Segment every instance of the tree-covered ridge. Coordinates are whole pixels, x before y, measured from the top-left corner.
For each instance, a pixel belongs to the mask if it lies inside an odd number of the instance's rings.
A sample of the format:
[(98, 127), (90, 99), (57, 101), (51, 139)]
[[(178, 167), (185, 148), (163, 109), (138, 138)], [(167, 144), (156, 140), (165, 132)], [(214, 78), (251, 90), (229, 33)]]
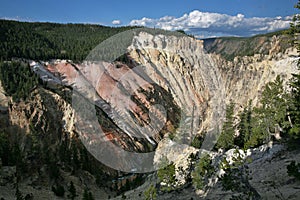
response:
[(5, 60), (9, 60), (14, 57), (31, 59), (36, 60), (45, 60), (57, 58), (64, 59), (70, 59), (75, 61), (79, 61), (84, 59), (92, 49), (96, 47), (100, 43), (111, 36), (123, 31), (125, 31), (137, 27), (118, 27), (118, 28), (87, 24), (68, 24), (46, 23), (35, 23), (0, 20), (0, 59)]
[(283, 52), (292, 45), (289, 42), (289, 35), (285, 34), (287, 30), (282, 30), (284, 31), (279, 31), (270, 33), (257, 35), (250, 37), (230, 37), (212, 38), (204, 39), (204, 46), (205, 50), (209, 53), (214, 53), (219, 54), (227, 60), (233, 60), (237, 56), (252, 56), (256, 54), (261, 54), (268, 55), (270, 48), (272, 45), (272, 39), (275, 35), (280, 42), (280, 47), (279, 51)]
[(26, 100), (27, 97), (30, 96), (31, 91), (40, 83), (38, 76), (33, 72), (32, 72), (28, 63), (24, 63), (19, 61), (7, 61), (5, 62), (0, 62), (0, 80), (5, 91), (6, 91), (6, 95), (12, 97), (14, 101)]

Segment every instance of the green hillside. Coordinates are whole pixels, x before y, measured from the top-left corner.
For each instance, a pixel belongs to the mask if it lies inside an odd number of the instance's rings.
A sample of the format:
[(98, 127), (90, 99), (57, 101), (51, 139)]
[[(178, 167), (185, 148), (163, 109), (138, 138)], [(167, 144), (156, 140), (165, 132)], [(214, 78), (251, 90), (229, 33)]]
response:
[(35, 23), (0, 20), (0, 59), (5, 60), (9, 60), (14, 57), (38, 60), (46, 60), (55, 58), (66, 59), (70, 59), (76, 61), (83, 60), (93, 48), (106, 39), (113, 35), (123, 31), (137, 27), (118, 27), (118, 28), (87, 24), (67, 24), (45, 23)]
[[(104, 40), (118, 33), (138, 27), (108, 27), (99, 25), (85, 24), (65, 24), (32, 22), (22, 22), (6, 20), (0, 20), (0, 60), (9, 60), (12, 58), (23, 58), (37, 60), (47, 60), (56, 58), (63, 59), (70, 59), (74, 61), (81, 61), (85, 59), (89, 52)], [(280, 31), (246, 38), (229, 37), (206, 39), (204, 41), (204, 46), (207, 52), (220, 54), (227, 59), (232, 60), (234, 56), (238, 56), (253, 55), (257, 53), (267, 54), (270, 47), (272, 37), (275, 35), (280, 37), (281, 43), (282, 51), (286, 49), (290, 44), (286, 38), (284, 31)], [(156, 31), (162, 32), (165, 34), (175, 34), (175, 32), (164, 31), (157, 29), (149, 29), (152, 33)]]

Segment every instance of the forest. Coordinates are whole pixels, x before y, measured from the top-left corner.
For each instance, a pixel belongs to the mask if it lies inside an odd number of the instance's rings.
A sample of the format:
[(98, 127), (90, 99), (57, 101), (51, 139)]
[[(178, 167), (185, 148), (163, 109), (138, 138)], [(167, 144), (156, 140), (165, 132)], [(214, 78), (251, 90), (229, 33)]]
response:
[(74, 61), (82, 61), (88, 54), (88, 53), (100, 43), (111, 36), (130, 29), (136, 28), (138, 27), (118, 27), (118, 28), (87, 24), (67, 24), (45, 23), (37, 23), (23, 22), (4, 20), (0, 20), (0, 60), (9, 60), (13, 58), (23, 58), (35, 60), (64, 59), (70, 59)]

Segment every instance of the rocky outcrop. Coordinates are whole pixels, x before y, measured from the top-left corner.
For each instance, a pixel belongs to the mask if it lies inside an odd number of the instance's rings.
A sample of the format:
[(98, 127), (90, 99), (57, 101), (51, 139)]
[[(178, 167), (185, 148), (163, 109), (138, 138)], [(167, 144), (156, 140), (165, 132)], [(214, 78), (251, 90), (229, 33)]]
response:
[(0, 105), (1, 111), (6, 109), (8, 106), (8, 98), (5, 94), (5, 92), (2, 86), (2, 84), (0, 81)]
[[(249, 183), (253, 190), (255, 190), (261, 199), (293, 199), (295, 200), (299, 198), (300, 194), (299, 182), (292, 177), (288, 176), (287, 171), (287, 166), (291, 160), (295, 160), (296, 162), (300, 162), (299, 157), (299, 150), (291, 151), (287, 151), (283, 145), (274, 144), (276, 145), (268, 144), (269, 145), (264, 145), (257, 148), (245, 151), (241, 150), (238, 150), (238, 155), (236, 149), (231, 149), (224, 152), (201, 152), (204, 153), (208, 153), (212, 159), (213, 164), (217, 170), (214, 175), (210, 179), (209, 186), (207, 191), (197, 190), (190, 184), (187, 184), (180, 192), (176, 191), (161, 194), (159, 194), (158, 199), (162, 200), (181, 199), (230, 199), (236, 197), (240, 194), (244, 198), (249, 197), (235, 191), (225, 191), (218, 177), (223, 173), (220, 167), (221, 162), (225, 159), (232, 165), (234, 158), (240, 157), (246, 161), (247, 169), (248, 172), (241, 172), (246, 173), (249, 179)], [(133, 199), (139, 199), (149, 187), (149, 186), (157, 183), (155, 176), (149, 176), (148, 180), (142, 185), (134, 190), (126, 192), (124, 195), (128, 198)], [(122, 197), (120, 196), (113, 199), (122, 199)]]
[(0, 84), (0, 123), (3, 127), (3, 128), (7, 126), (9, 122), (8, 120), (9, 116), (8, 115), (8, 105), (9, 99), (5, 94), (5, 92), (1, 84), (1, 81)]
[(10, 125), (18, 127), (24, 130), (28, 134), (33, 131), (32, 129), (37, 129), (42, 132), (39, 134), (45, 134), (51, 132), (53, 137), (58, 137), (62, 132), (66, 131), (72, 134), (73, 129), (74, 127), (73, 110), (69, 104), (59, 95), (47, 90), (41, 88), (32, 92), (32, 99), (28, 102), (25, 101), (23, 102), (12, 103), (9, 109)]
[(156, 153), (154, 159), (154, 163), (158, 169), (163, 164), (167, 164), (167, 163), (162, 163), (166, 158), (169, 164), (170, 163), (174, 164), (175, 168), (175, 175), (176, 183), (175, 187), (181, 187), (186, 184), (187, 184), (187, 180), (190, 173), (192, 162), (191, 155), (197, 155), (199, 152), (199, 150), (188, 145), (182, 145), (178, 144), (167, 138), (161, 141), (158, 146), (156, 150)]
[[(295, 160), (299, 163), (299, 151), (287, 151), (283, 145), (274, 145), (270, 144), (268, 145), (264, 145), (254, 149), (248, 149), (247, 151), (239, 150), (241, 157), (248, 161), (246, 162), (247, 170), (242, 173), (247, 173), (249, 180), (249, 185), (259, 194), (260, 198), (265, 199), (295, 199), (299, 198), (300, 194), (300, 188), (298, 187), (299, 183), (292, 177), (288, 176), (287, 171), (287, 166), (291, 160)], [(233, 196), (237, 196), (239, 194), (237, 192), (229, 191), (225, 191), (219, 181), (211, 187), (209, 191), (203, 198), (208, 199), (228, 199)], [(229, 161), (236, 156), (236, 150), (232, 149), (224, 153), (223, 156)], [(215, 156), (216, 159), (219, 156)]]

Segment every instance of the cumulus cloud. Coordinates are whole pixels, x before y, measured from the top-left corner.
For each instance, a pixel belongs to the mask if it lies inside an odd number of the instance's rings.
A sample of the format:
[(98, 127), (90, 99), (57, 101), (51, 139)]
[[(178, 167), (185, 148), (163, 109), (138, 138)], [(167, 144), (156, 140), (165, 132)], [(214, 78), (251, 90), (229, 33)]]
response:
[(177, 18), (171, 16), (167, 16), (157, 19), (144, 18), (130, 21), (130, 25), (136, 26), (140, 26), (153, 27), (160, 28), (168, 30), (176, 30), (181, 29), (200, 37), (223, 36), (249, 36), (257, 34), (269, 32), (278, 30), (288, 28), (291, 18), (290, 16), (284, 17), (279, 16), (274, 18), (268, 17), (261, 18), (257, 17), (247, 18), (241, 13), (234, 16), (228, 15), (226, 14), (203, 12), (196, 10)]
[(122, 22), (119, 20), (113, 20), (112, 23), (114, 25), (120, 25)]

